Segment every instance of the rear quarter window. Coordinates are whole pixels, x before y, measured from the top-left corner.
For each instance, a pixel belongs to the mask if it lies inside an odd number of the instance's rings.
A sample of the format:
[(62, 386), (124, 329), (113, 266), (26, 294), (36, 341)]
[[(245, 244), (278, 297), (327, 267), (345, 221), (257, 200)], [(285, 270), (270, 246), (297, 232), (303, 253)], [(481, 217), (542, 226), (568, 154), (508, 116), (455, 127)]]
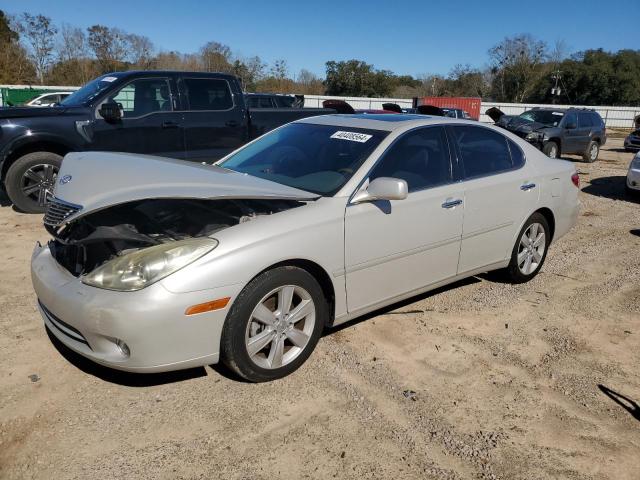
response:
[(190, 110), (207, 110), (211, 111), (220, 110), (227, 110), (233, 107), (233, 101), (230, 89), (228, 83), (224, 80), (220, 79), (198, 78), (185, 78), (183, 81), (184, 88), (188, 101)]

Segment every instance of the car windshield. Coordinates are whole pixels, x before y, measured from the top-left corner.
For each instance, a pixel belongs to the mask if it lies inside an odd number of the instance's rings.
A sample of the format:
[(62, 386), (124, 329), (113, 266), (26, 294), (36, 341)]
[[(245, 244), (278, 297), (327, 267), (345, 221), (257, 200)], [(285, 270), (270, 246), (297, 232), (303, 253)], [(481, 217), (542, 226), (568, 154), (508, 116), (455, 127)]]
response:
[(558, 126), (564, 115), (563, 112), (548, 110), (529, 110), (519, 115), (518, 118), (551, 126)]
[(70, 95), (59, 103), (61, 106), (76, 106), (83, 105), (96, 97), (114, 82), (118, 77), (117, 75), (112, 74), (108, 75), (104, 75), (93, 80), (86, 84), (81, 88)]
[(340, 126), (293, 123), (267, 134), (229, 157), (218, 165), (225, 168), (325, 196), (332, 196), (346, 183), (389, 132)]

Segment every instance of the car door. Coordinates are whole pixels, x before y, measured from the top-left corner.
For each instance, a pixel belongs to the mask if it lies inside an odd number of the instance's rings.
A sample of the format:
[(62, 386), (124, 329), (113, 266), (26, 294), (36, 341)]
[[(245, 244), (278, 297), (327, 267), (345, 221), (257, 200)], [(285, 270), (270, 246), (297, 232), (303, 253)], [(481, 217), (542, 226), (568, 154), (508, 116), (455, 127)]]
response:
[[(182, 126), (182, 112), (176, 111), (175, 92), (174, 84), (169, 77), (148, 77), (131, 80), (106, 97), (95, 109), (95, 118), (91, 126), (92, 139), (89, 150), (116, 151), (150, 154), (176, 158), (184, 158), (184, 132)], [(107, 102), (114, 102), (121, 105), (122, 119), (114, 123), (105, 121), (99, 114), (100, 106)]]
[(212, 78), (192, 76), (184, 76), (178, 82), (185, 111), (184, 124), (185, 128), (186, 156), (188, 160), (212, 163), (247, 142), (248, 131), (246, 113), (243, 102), (237, 103), (236, 99), (241, 99), (241, 94), (234, 95), (228, 81), (223, 78)]
[(563, 133), (561, 141), (561, 149), (562, 153), (572, 153), (577, 151), (579, 143), (579, 135), (577, 114), (574, 112), (568, 112), (563, 118), (561, 125), (562, 131)]
[(576, 137), (577, 143), (574, 152), (581, 153), (586, 151), (588, 145), (591, 139), (591, 132), (594, 126), (590, 112), (578, 112), (578, 122), (576, 132)]
[(501, 262), (509, 257), (513, 244), (513, 240), (520, 226), (537, 201), (539, 188), (535, 181), (535, 173), (526, 165), (523, 152), (514, 142), (495, 130), (485, 126), (448, 126), (455, 141), (456, 153), (462, 169), (465, 208), (459, 264), (457, 272), (462, 274)]
[(441, 126), (417, 128), (403, 134), (384, 154), (368, 176), (368, 181), (381, 177), (391, 177), (406, 180), (409, 192), (405, 200), (368, 202), (347, 205), (345, 215), (345, 262), (348, 311), (355, 312), (454, 276), (458, 260), (464, 208), (462, 186), (454, 181), (451, 159), (445, 131)]

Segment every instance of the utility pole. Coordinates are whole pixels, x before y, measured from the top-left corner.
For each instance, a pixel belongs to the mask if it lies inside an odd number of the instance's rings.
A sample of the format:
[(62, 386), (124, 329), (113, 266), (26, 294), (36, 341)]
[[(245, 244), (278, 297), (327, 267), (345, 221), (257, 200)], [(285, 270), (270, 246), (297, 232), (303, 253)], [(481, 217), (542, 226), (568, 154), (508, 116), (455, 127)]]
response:
[(553, 105), (557, 103), (557, 99), (560, 97), (561, 93), (561, 89), (558, 85), (562, 78), (561, 73), (563, 73), (559, 70), (555, 70), (552, 74), (551, 77), (555, 82), (554, 88), (553, 86), (551, 90), (551, 95), (553, 96), (552, 101)]

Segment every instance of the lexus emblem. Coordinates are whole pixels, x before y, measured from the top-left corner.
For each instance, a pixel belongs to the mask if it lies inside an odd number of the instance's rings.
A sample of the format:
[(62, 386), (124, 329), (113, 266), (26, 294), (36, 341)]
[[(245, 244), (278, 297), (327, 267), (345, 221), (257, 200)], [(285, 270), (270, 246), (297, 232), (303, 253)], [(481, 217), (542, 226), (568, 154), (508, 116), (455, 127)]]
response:
[(72, 176), (70, 175), (65, 175), (60, 179), (59, 183), (62, 185), (69, 183), (72, 179)]

